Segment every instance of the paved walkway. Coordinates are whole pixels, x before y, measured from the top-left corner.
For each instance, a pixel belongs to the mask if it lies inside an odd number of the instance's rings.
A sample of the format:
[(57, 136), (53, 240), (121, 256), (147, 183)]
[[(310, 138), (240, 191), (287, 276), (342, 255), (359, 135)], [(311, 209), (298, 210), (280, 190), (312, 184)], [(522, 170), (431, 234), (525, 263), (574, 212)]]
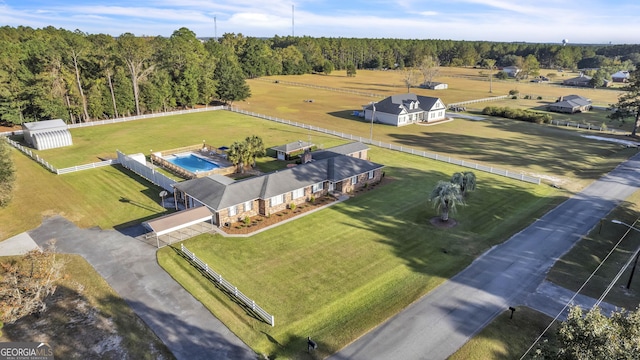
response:
[(0, 242), (0, 256), (22, 255), (30, 251), (35, 249), (39, 249), (38, 245), (35, 242), (27, 233), (23, 233), (13, 237)]
[(64, 253), (74, 253), (82, 255), (129, 304), (136, 313), (155, 333), (167, 346), (177, 359), (257, 359), (257, 355), (237, 337), (208, 310), (164, 271), (157, 263), (155, 254), (156, 248), (133, 238), (112, 230), (80, 229), (64, 218), (57, 216), (44, 220), (41, 226), (28, 233), (38, 245), (42, 246), (51, 239), (57, 239), (56, 246), (58, 251)]
[[(528, 295), (524, 301), (524, 305), (535, 310), (554, 318), (562, 311), (558, 319), (563, 322), (568, 315), (569, 309), (564, 307), (571, 299), (575, 293), (552, 283), (544, 280), (538, 287), (535, 292)], [(586, 310), (591, 309), (595, 304), (597, 300), (579, 293), (571, 302), (571, 305), (577, 305)], [(617, 310), (617, 307), (608, 303), (602, 302), (599, 306), (603, 314), (608, 315)]]
[(535, 293), (553, 264), (617, 205), (640, 188), (640, 154), (638, 154), (551, 211), (528, 227), (505, 242), (496, 246), (477, 259), (467, 268), (395, 316), (363, 336), (333, 356), (332, 359), (407, 359), (446, 359), (508, 307), (525, 304), (529, 294)]

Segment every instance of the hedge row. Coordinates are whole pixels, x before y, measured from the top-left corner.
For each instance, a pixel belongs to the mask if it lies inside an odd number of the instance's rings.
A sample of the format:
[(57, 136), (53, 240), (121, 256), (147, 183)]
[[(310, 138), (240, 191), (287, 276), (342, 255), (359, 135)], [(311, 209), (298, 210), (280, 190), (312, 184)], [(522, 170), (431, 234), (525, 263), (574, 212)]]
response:
[(526, 110), (509, 108), (507, 107), (502, 107), (488, 106), (483, 109), (482, 113), (485, 115), (502, 117), (512, 119), (519, 120), (541, 124), (546, 123), (550, 123), (552, 119), (552, 115)]

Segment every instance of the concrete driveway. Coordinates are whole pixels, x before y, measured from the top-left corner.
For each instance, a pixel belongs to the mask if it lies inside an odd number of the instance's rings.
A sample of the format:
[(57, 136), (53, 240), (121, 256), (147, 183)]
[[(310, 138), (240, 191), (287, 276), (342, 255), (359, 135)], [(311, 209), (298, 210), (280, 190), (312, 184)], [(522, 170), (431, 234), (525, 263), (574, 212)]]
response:
[(464, 270), (395, 316), (329, 358), (334, 360), (381, 359), (445, 359), (458, 349), (499, 314), (510, 306), (525, 304), (529, 294), (535, 293), (551, 266), (618, 204), (637, 190), (640, 185), (640, 153), (551, 211), (528, 227), (505, 242), (489, 250)]
[(80, 229), (64, 218), (57, 216), (44, 220), (41, 226), (27, 233), (39, 246), (43, 246), (51, 239), (57, 239), (57, 251), (64, 253), (73, 253), (82, 255), (128, 303), (139, 317), (148, 325), (178, 359), (258, 359), (257, 355), (190, 294), (186, 291), (157, 264), (155, 247), (113, 230)]

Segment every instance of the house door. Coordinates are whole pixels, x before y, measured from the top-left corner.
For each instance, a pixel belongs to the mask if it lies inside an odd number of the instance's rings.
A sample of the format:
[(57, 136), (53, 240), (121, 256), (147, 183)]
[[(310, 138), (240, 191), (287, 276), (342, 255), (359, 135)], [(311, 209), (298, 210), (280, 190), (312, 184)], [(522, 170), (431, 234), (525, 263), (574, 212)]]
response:
[(334, 184), (333, 182), (329, 182), (328, 189), (329, 192), (333, 192), (334, 190)]

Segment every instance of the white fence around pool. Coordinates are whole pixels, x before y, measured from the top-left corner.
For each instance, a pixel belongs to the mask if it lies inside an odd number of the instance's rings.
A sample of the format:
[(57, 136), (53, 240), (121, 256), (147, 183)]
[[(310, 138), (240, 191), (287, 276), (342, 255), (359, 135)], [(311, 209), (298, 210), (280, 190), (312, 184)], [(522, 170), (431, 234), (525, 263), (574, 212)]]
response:
[(150, 167), (137, 161), (126, 155), (118, 150), (117, 153), (118, 159), (118, 163), (154, 184), (161, 187), (172, 194), (174, 190), (172, 185), (177, 183), (178, 181), (172, 179)]
[(200, 270), (204, 271), (208, 278), (214, 281), (236, 298), (241, 301), (256, 314), (272, 326), (275, 326), (274, 316), (271, 315), (255, 303), (255, 301), (249, 298), (241, 292), (232, 284), (226, 280), (219, 274), (213, 270), (205, 263), (197, 257), (194, 253), (190, 251), (181, 243), (181, 252), (193, 262)]

